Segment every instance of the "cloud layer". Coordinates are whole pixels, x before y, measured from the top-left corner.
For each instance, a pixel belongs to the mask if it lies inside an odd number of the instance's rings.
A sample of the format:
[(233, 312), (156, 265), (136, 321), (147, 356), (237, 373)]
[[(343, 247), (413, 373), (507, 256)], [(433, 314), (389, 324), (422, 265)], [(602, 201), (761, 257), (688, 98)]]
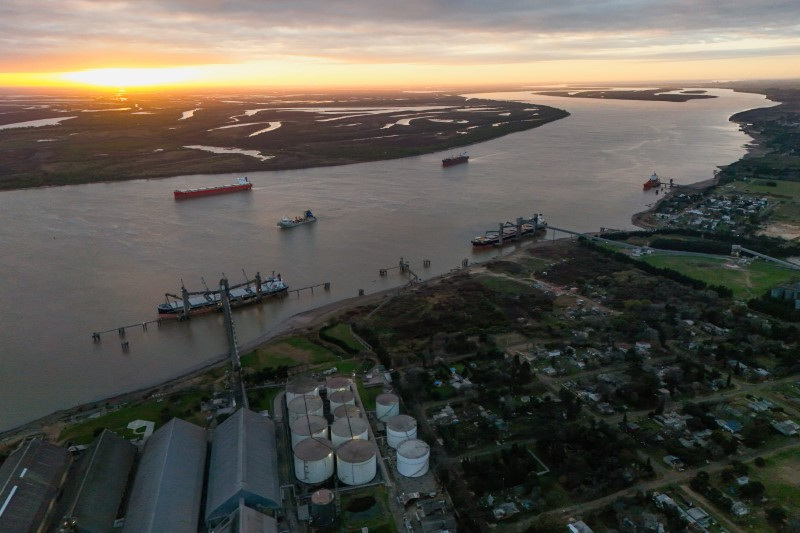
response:
[(0, 72), (49, 72), (105, 67), (140, 66), (145, 67), (272, 62), (317, 62), (326, 64), (507, 65), (570, 60), (614, 60), (683, 61), (746, 58), (766, 56), (800, 56), (800, 27), (796, 1), (754, 2), (750, 0), (596, 0), (510, 0), (492, 1), (382, 0), (162, 0), (5, 0), (0, 6)]

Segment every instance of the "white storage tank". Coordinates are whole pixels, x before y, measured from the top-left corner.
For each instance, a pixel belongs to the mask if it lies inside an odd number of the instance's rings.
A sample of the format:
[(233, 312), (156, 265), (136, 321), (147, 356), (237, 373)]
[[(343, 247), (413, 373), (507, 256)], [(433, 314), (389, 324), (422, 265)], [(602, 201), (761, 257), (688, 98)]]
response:
[(335, 420), (346, 417), (356, 418), (361, 416), (361, 410), (358, 406), (354, 405), (347, 404), (338, 407), (332, 410), (333, 414)]
[(329, 395), (333, 392), (340, 391), (346, 391), (350, 390), (351, 382), (349, 378), (341, 376), (335, 376), (327, 379), (325, 386), (326, 390)]
[(399, 414), (399, 398), (397, 395), (390, 393), (384, 393), (376, 396), (376, 416), (380, 421), (385, 422), (390, 418)]
[(428, 444), (421, 440), (417, 439), (409, 439), (401, 443), (397, 449), (396, 459), (397, 469), (400, 474), (406, 477), (419, 477), (427, 473), (429, 468), (430, 448)]
[(327, 421), (324, 417), (316, 415), (307, 415), (299, 418), (291, 423), (291, 440), (293, 448), (301, 441), (311, 437), (316, 438), (328, 438), (328, 426)]
[(369, 428), (367, 421), (362, 418), (352, 418), (344, 417), (335, 420), (331, 427), (331, 440), (336, 448), (351, 439), (357, 439), (368, 440)]
[(286, 399), (287, 405), (298, 396), (319, 396), (319, 384), (314, 380), (307, 377), (300, 377), (289, 382), (286, 387)]
[(294, 468), (297, 479), (302, 482), (309, 484), (316, 484), (324, 482), (333, 475), (334, 467), (334, 455), (332, 443), (328, 439), (318, 438), (309, 438), (299, 442), (293, 449), (294, 453)]
[(415, 439), (417, 435), (417, 423), (415, 419), (408, 415), (401, 414), (390, 418), (386, 421), (387, 440), (387, 444), (391, 447), (395, 449), (404, 441), (410, 439)]
[(353, 392), (346, 390), (342, 390), (340, 391), (336, 391), (327, 395), (330, 402), (330, 409), (332, 413), (337, 407), (344, 405), (355, 405), (355, 401)]
[(337, 477), (343, 483), (349, 485), (360, 485), (370, 482), (375, 477), (377, 460), (377, 447), (372, 441), (366, 440), (350, 440), (340, 446), (336, 452), (337, 464)]
[(323, 416), (323, 402), (321, 398), (317, 396), (298, 396), (288, 403), (287, 407), (289, 423), (291, 424), (298, 419), (307, 415), (312, 415)]

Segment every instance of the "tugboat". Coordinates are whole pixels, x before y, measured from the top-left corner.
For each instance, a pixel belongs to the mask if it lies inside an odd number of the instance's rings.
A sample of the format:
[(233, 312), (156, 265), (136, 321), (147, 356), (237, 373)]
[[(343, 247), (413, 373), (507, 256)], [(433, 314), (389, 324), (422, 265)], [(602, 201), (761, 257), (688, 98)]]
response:
[(650, 178), (643, 184), (643, 190), (647, 191), (652, 188), (658, 188), (661, 184), (660, 177), (654, 172)]
[(299, 216), (292, 219), (284, 217), (277, 223), (278, 227), (283, 229), (295, 227), (299, 225), (311, 223), (316, 221), (317, 219), (310, 210), (306, 210), (303, 216)]
[(464, 152), (457, 156), (451, 156), (446, 158), (442, 160), (442, 165), (445, 167), (451, 166), (462, 163), (466, 163), (469, 159), (469, 155), (465, 152)]

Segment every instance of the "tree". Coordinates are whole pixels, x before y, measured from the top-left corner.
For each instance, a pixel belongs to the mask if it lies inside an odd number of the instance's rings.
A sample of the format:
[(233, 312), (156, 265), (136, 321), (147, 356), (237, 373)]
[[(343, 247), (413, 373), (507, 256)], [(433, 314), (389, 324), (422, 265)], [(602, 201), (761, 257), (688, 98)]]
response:
[(787, 519), (787, 512), (783, 508), (779, 507), (770, 507), (765, 512), (767, 520), (774, 526), (777, 527), (781, 526)]

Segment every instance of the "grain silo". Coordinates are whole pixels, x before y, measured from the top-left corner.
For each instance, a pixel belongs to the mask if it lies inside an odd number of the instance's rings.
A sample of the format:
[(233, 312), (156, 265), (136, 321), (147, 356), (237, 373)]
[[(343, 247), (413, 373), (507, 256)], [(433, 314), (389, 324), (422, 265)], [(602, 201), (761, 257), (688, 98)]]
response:
[(351, 385), (351, 381), (349, 378), (340, 376), (335, 376), (327, 379), (325, 385), (326, 390), (329, 395), (334, 392), (339, 391), (345, 391), (350, 390)]
[(361, 439), (368, 440), (369, 427), (367, 421), (362, 418), (351, 418), (345, 417), (335, 420), (331, 427), (331, 440), (336, 448), (337, 448), (345, 442), (352, 439)]
[(380, 421), (385, 422), (390, 418), (399, 414), (399, 398), (397, 395), (390, 393), (384, 393), (376, 396), (376, 416)]
[(324, 527), (330, 525), (335, 521), (336, 515), (336, 508), (334, 500), (335, 496), (331, 490), (325, 489), (320, 489), (312, 494), (311, 499), (311, 507), (310, 511), (311, 517), (311, 522), (313, 527)]
[(299, 377), (289, 382), (286, 387), (286, 399), (287, 405), (294, 399), (299, 396), (319, 396), (319, 384), (314, 380), (307, 377)]
[(334, 460), (333, 445), (328, 439), (318, 438), (309, 438), (299, 442), (293, 449), (294, 453), (294, 463), (295, 475), (299, 481), (309, 484), (316, 484), (324, 482), (333, 475), (334, 465)]
[(343, 483), (349, 485), (361, 485), (369, 482), (375, 477), (377, 460), (377, 447), (372, 441), (366, 440), (350, 440), (340, 446), (336, 452), (337, 464), (337, 477)]
[(398, 473), (406, 477), (418, 477), (427, 473), (429, 467), (430, 449), (429, 445), (423, 441), (418, 439), (408, 439), (401, 443), (397, 448), (396, 461)]
[(387, 440), (387, 444), (391, 447), (395, 449), (404, 441), (410, 439), (415, 439), (417, 435), (417, 422), (413, 417), (401, 414), (390, 418), (386, 421)]
[(342, 405), (355, 405), (354, 393), (348, 390), (338, 391), (329, 394), (328, 398), (330, 402), (330, 408), (331, 412)]
[(302, 417), (308, 415), (312, 415), (323, 416), (323, 402), (321, 398), (316, 396), (298, 396), (288, 403), (287, 407), (288, 413), (288, 417), (290, 424)]
[(333, 414), (335, 420), (345, 417), (356, 418), (361, 416), (361, 410), (358, 406), (347, 404), (338, 407), (332, 410)]
[(324, 417), (316, 415), (307, 415), (299, 418), (291, 423), (291, 437), (292, 447), (296, 446), (299, 442), (308, 438), (328, 438), (328, 426), (327, 421)]

